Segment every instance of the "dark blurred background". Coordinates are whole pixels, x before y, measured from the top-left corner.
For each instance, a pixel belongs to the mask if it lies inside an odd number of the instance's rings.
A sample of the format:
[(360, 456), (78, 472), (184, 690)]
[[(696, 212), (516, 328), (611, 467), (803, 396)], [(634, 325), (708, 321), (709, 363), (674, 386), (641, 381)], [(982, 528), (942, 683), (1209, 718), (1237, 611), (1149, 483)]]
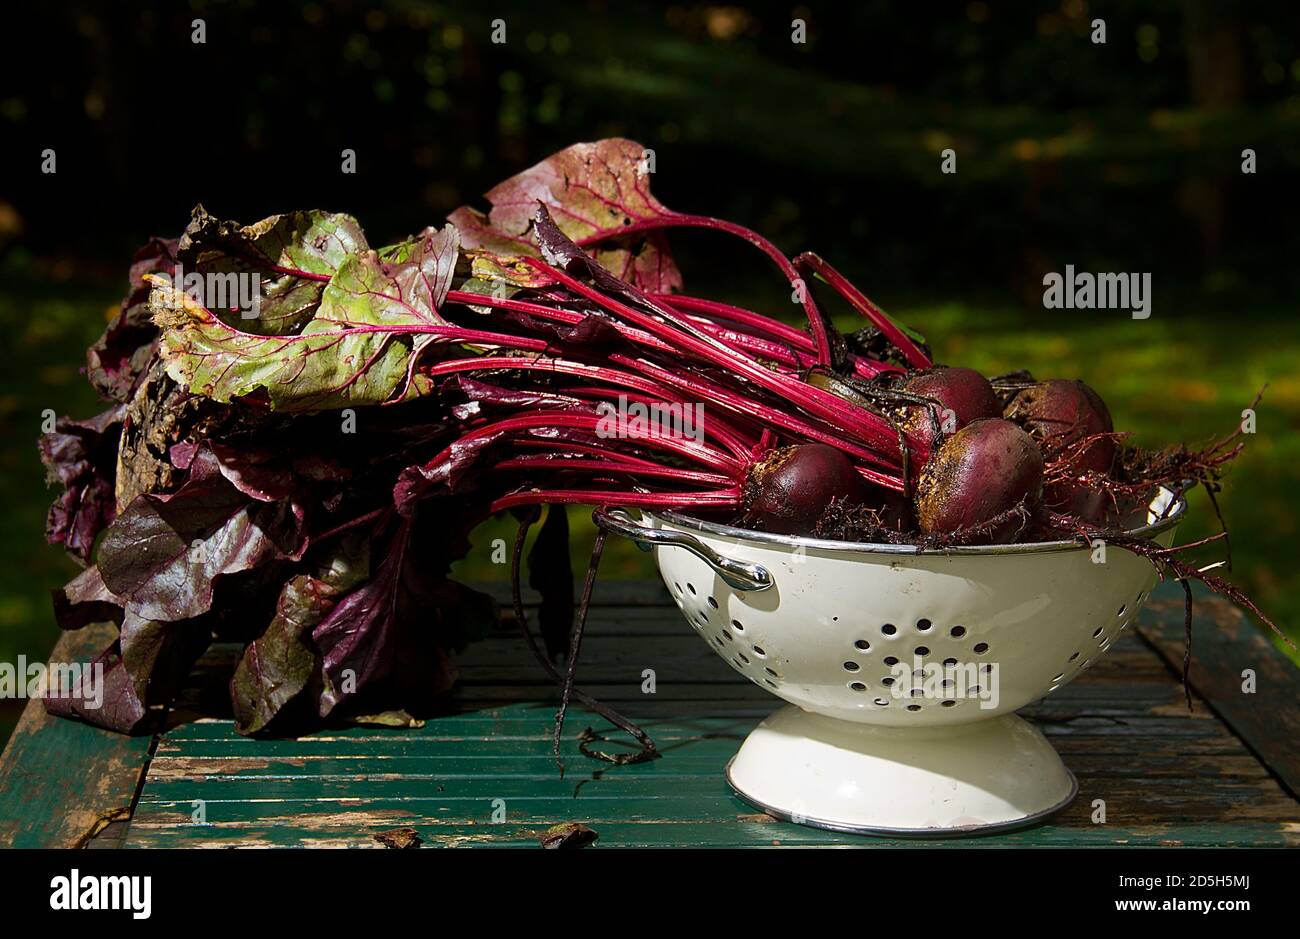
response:
[[(669, 207), (737, 219), (792, 251), (813, 247), (855, 279), (882, 305), (929, 336), (939, 359), (997, 372), (1026, 367), (1042, 377), (1082, 377), (1103, 392), (1121, 428), (1149, 447), (1228, 432), (1259, 386), (1269, 383), (1255, 436), (1229, 478), (1224, 506), (1234, 531), (1235, 578), (1293, 631), (1299, 609), (1294, 490), (1300, 482), (1296, 207), (1300, 200), (1300, 7), (1288, 2), (1229, 4), (1202, 0), (917, 4), (516, 3), (317, 2), (313, 3), (108, 3), (26, 4), (8, 11), (0, 100), (4, 171), (0, 191), (0, 482), (7, 499), (0, 553), (0, 662), (46, 655), (55, 637), (47, 594), (75, 569), (40, 536), (49, 498), (34, 445), (44, 409), (85, 416), (99, 409), (80, 372), (84, 353), (122, 293), (131, 252), (150, 235), (177, 235), (198, 201), (219, 217), (249, 221), (292, 208), (319, 207), (356, 214), (373, 244), (388, 243), (434, 222), (507, 176), (573, 142), (618, 134), (656, 150), (655, 192)], [(789, 310), (786, 286), (749, 250), (707, 233), (672, 234), (689, 289), (772, 310)], [(1140, 322), (1121, 311), (1044, 310), (1042, 275), (1070, 263), (1080, 270), (1152, 273), (1153, 316)], [(646, 575), (645, 558), (624, 548), (609, 565), (612, 576)], [(502, 576), (476, 551), (464, 564), (466, 576)], [(23, 703), (0, 701), (0, 740)], [(1203, 500), (1184, 538), (1210, 532)], [(957, 174), (939, 173), (944, 148), (957, 151)], [(342, 149), (356, 150), (356, 175), (340, 173)], [(40, 172), (45, 149), (56, 151), (57, 174)], [(806, 43), (792, 43), (792, 19), (806, 22)], [(1241, 173), (1245, 148), (1256, 152), (1257, 173)], [(1094, 19), (1105, 20), (1106, 44), (1091, 41)], [(194, 19), (203, 19), (207, 42), (193, 43)], [(491, 42), (495, 19), (505, 22), (505, 43)]]

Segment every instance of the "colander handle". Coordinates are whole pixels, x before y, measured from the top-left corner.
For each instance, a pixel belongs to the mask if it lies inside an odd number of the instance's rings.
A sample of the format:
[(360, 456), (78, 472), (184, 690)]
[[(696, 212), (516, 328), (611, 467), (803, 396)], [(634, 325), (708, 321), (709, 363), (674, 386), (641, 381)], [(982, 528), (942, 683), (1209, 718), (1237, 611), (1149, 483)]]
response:
[(732, 588), (743, 591), (763, 591), (773, 586), (773, 579), (769, 571), (760, 564), (739, 561), (724, 557), (695, 537), (684, 532), (649, 528), (636, 523), (623, 509), (598, 509), (593, 512), (593, 522), (602, 530), (624, 536), (632, 540), (643, 550), (650, 550), (651, 545), (680, 547), (695, 555), (707, 564)]

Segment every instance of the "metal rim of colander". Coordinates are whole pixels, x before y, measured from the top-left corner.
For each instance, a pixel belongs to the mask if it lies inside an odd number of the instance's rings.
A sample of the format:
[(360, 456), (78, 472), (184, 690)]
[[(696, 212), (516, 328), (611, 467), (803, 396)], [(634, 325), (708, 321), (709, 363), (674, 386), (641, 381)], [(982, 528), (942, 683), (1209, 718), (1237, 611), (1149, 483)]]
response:
[[(783, 535), (740, 528), (720, 523), (707, 521), (671, 511), (653, 511), (646, 514), (687, 529), (712, 535), (791, 548), (801, 548), (840, 553), (921, 556), (989, 556), (1024, 555), (1074, 550), (1088, 550), (1076, 540), (1066, 540), (1004, 545), (955, 546), (940, 548), (923, 548), (915, 545), (853, 542)], [(1151, 538), (1172, 528), (1180, 522), (1187, 508), (1186, 497), (1179, 493), (1175, 502), (1161, 519), (1124, 532), (1130, 537)], [(1152, 505), (1164, 494), (1173, 497), (1176, 493), (1162, 486), (1160, 494), (1152, 500)]]

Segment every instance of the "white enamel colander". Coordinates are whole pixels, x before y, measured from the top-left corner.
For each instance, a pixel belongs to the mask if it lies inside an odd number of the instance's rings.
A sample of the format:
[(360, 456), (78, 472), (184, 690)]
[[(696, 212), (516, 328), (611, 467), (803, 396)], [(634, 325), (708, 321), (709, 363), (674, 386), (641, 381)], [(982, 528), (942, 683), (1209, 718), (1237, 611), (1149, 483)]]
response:
[[(1122, 549), (1069, 541), (924, 550), (905, 545), (862, 544), (773, 535), (698, 520), (671, 513), (645, 513), (638, 522), (622, 509), (596, 512), (596, 524), (653, 550), (665, 584), (692, 628), (736, 671), (789, 703), (753, 730), (727, 768), (728, 781), (741, 796), (778, 817), (834, 830), (897, 835), (949, 835), (1026, 825), (1067, 805), (1078, 789), (1073, 777), (1041, 733), (1013, 712), (1056, 690), (1092, 664), (1133, 621), (1157, 579), (1151, 563)], [(1186, 504), (1163, 489), (1130, 533), (1170, 545)]]

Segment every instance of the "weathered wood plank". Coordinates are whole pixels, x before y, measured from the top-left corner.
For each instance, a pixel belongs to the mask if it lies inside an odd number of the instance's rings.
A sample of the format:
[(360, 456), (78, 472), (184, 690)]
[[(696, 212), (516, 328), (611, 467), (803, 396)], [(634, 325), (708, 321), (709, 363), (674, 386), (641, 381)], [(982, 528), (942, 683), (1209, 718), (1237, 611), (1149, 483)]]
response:
[[(936, 849), (959, 849), (973, 847), (1108, 847), (1118, 845), (1217, 847), (1253, 846), (1300, 847), (1300, 831), (1294, 825), (1272, 822), (1227, 824), (1216, 826), (1173, 824), (1132, 826), (1100, 825), (1082, 829), (1047, 826), (995, 837), (916, 842), (873, 838), (856, 838), (783, 823), (753, 812), (735, 817), (731, 824), (660, 821), (610, 821), (595, 825), (601, 844), (625, 847), (679, 847), (687, 845), (706, 848), (806, 846), (880, 848), (925, 846)], [(349, 828), (315, 827), (323, 818), (277, 820), (223, 830), (218, 838), (196, 825), (186, 828), (135, 823), (132, 830), (139, 843), (154, 847), (184, 848), (273, 847), (379, 847), (373, 835), (387, 829), (412, 822), (408, 819), (349, 813)], [(536, 847), (544, 826), (513, 823), (444, 824), (419, 820), (413, 824), (426, 847)]]
[[(39, 701), (30, 701), (0, 760), (0, 847), (82, 847), (113, 821), (127, 817), (147, 762), (152, 739), (148, 737), (127, 737), (47, 715)], [(51, 656), (52, 663), (84, 662), (96, 655), (117, 633), (111, 624), (100, 624), (62, 635)]]
[[(573, 737), (580, 728), (607, 725), (580, 709), (572, 711), (565, 746), (567, 774), (560, 778), (549, 751), (556, 692), (509, 623), (461, 657), (463, 682), (443, 713), (412, 729), (336, 728), (294, 740), (252, 740), (238, 736), (200, 688), (220, 688), (238, 649), (216, 646), (202, 660), (185, 705), (215, 716), (172, 728), (160, 738), (131, 826), (110, 828), (130, 846), (375, 846), (375, 833), (403, 825), (415, 827), (426, 845), (534, 846), (541, 830), (558, 821), (581, 821), (597, 829), (603, 845), (702, 846), (847, 845), (869, 847), (914, 844), (820, 832), (771, 820), (729, 792), (721, 770), (747, 732), (778, 704), (774, 698), (738, 676), (686, 625), (659, 583), (610, 582), (598, 588), (579, 677), (582, 686), (640, 722), (666, 753), (665, 759), (624, 768), (592, 763), (577, 752)], [(1232, 710), (1213, 698), (1189, 715), (1168, 660), (1181, 654), (1181, 608), (1158, 608), (1159, 626), (1148, 613), (1141, 638), (1126, 635), (1086, 675), (1023, 712), (1041, 726), (1080, 780), (1080, 798), (1049, 824), (1026, 832), (932, 845), (1300, 845), (1300, 805), (1223, 720)], [(641, 670), (656, 669), (657, 694), (641, 694)], [(1108, 824), (1092, 824), (1092, 800), (1106, 800)], [(1226, 660), (1208, 643), (1204, 673)], [(1289, 686), (1272, 670), (1266, 672), (1270, 694)], [(85, 726), (52, 722), (78, 734), (97, 734)], [(206, 814), (206, 824), (193, 824), (196, 801)], [(504, 806), (506, 822), (491, 823), (497, 804)], [(1221, 627), (1207, 622), (1197, 636), (1212, 634)], [(489, 591), (508, 602), (500, 584)]]
[[(1235, 606), (1218, 597), (1200, 597), (1194, 607), (1191, 685), (1199, 696), (1219, 715), (1273, 773), (1294, 798), (1300, 796), (1300, 671)], [(1138, 624), (1141, 633), (1175, 672), (1181, 675), (1184, 653), (1183, 609), (1181, 603), (1164, 600), (1155, 617)], [(1253, 690), (1247, 691), (1246, 670), (1253, 672)]]

